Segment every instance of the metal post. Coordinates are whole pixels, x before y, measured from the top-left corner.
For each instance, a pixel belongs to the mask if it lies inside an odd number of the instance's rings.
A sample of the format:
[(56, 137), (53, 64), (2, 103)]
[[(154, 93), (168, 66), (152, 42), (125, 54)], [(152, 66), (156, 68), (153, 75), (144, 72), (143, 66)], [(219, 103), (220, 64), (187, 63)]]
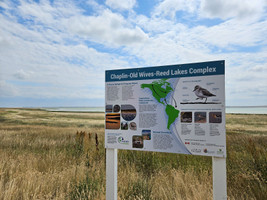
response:
[(106, 200), (117, 200), (117, 149), (106, 149)]
[(226, 172), (226, 158), (214, 157), (212, 157), (213, 173), (213, 199), (216, 200), (226, 200), (227, 198), (227, 191)]

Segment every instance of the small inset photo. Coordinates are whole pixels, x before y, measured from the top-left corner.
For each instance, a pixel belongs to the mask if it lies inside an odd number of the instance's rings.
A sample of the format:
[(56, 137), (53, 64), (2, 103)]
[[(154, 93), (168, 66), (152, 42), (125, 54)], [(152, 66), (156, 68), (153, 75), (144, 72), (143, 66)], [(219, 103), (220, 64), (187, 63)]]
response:
[(143, 137), (141, 136), (133, 136), (132, 139), (132, 144), (133, 148), (143, 148)]
[(197, 123), (206, 123), (207, 119), (206, 121), (206, 112), (195, 112), (194, 115), (194, 122)]
[(128, 123), (124, 121), (122, 122), (121, 123), (121, 130), (128, 130)]
[(129, 125), (130, 129), (133, 130), (137, 130), (137, 126), (135, 122), (131, 122)]
[(144, 140), (151, 140), (151, 130), (142, 130), (143, 141)]
[(134, 106), (129, 104), (123, 104), (125, 105), (121, 105), (121, 110), (122, 118), (126, 121), (132, 121), (136, 116), (136, 110)]
[(184, 123), (192, 123), (192, 112), (181, 112), (181, 122)]
[(118, 105), (114, 105), (113, 108), (113, 112), (120, 112), (120, 106)]
[(112, 105), (106, 105), (106, 113), (108, 113), (112, 112)]
[(106, 125), (106, 129), (119, 129), (120, 127), (120, 114), (118, 113), (108, 113), (110, 114), (106, 114), (106, 118), (105, 121)]
[(221, 123), (222, 121), (222, 113), (220, 112), (210, 112), (209, 115), (209, 123)]

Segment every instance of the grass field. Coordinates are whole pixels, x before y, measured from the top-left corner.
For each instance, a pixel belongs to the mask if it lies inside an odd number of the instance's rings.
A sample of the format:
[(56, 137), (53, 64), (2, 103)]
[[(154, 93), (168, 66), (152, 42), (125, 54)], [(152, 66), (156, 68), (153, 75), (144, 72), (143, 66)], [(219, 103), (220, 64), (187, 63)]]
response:
[[(104, 131), (105, 118), (103, 113), (82, 113), (50, 112), (33, 109), (2, 109), (0, 111), (0, 200), (45, 199), (105, 199), (105, 164)], [(212, 170), (210, 157), (135, 151), (125, 151), (119, 150), (118, 181), (118, 199), (192, 199), (198, 200), (212, 199)], [(267, 115), (226, 115), (227, 139), (227, 175), (228, 199), (255, 199), (262, 200), (267, 199)], [(95, 137), (96, 132), (98, 137), (98, 147)]]

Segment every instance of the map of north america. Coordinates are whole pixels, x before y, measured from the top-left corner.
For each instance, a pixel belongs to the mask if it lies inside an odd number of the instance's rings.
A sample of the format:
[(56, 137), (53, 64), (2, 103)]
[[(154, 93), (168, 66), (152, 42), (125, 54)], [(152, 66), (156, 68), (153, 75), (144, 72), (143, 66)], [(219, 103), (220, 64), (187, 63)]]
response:
[(153, 96), (156, 100), (159, 103), (164, 105), (165, 107), (165, 113), (167, 114), (168, 118), (167, 128), (170, 129), (171, 124), (175, 121), (178, 116), (180, 111), (173, 106), (167, 103), (166, 99), (167, 95), (171, 92), (173, 92), (173, 88), (172, 88), (170, 83), (166, 81), (168, 80), (166, 79), (160, 79), (162, 80), (153, 81), (152, 83), (148, 84), (141, 84), (141, 87), (142, 89), (147, 88), (151, 91)]

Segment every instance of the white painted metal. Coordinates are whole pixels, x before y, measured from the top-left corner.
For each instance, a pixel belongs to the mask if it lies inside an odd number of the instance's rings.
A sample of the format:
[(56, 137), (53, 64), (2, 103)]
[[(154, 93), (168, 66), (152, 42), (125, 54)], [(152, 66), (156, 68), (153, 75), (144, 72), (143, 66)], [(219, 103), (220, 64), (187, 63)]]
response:
[(226, 172), (226, 158), (214, 157), (212, 157), (213, 173), (213, 199), (216, 200), (226, 200), (227, 198), (227, 191)]
[(117, 149), (106, 149), (106, 200), (117, 200)]

